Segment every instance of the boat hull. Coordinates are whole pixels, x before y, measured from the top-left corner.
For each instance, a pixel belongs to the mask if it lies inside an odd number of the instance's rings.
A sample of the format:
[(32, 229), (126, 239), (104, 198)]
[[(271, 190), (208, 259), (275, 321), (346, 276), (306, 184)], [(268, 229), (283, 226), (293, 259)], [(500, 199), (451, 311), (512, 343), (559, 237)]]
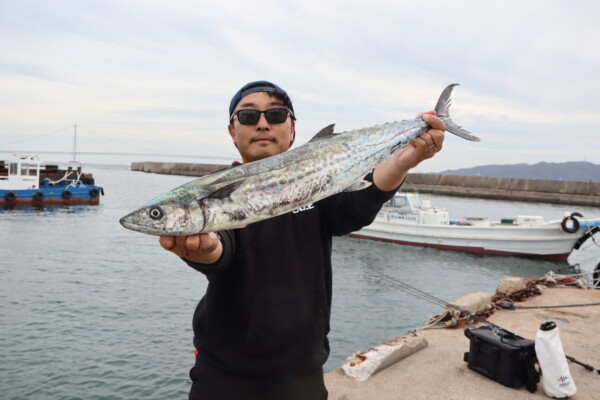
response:
[(81, 203), (92, 204), (96, 204), (100, 202), (100, 196), (104, 190), (101, 187), (93, 185), (88, 185), (77, 187), (62, 185), (56, 186), (42, 186), (36, 189), (18, 190), (8, 190), (0, 189), (0, 205), (19, 205), (42, 204), (77, 204)]
[(567, 233), (561, 229), (560, 221), (540, 226), (503, 226), (499, 225), (487, 227), (447, 225), (442, 226), (436, 225), (388, 223), (376, 220), (374, 223), (360, 230), (349, 235), (353, 237), (448, 250), (461, 251), (480, 254), (523, 256), (556, 260), (566, 260), (578, 238), (582, 236), (587, 228), (580, 228), (576, 233)]

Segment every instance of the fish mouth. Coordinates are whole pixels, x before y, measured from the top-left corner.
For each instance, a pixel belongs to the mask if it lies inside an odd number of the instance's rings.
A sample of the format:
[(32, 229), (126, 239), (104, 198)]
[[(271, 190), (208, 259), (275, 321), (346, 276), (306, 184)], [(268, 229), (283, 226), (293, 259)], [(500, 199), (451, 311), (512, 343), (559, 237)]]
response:
[(119, 223), (125, 228), (135, 231), (140, 232), (145, 232), (147, 231), (149, 227), (147, 227), (136, 222), (136, 212), (133, 212), (119, 219)]
[(162, 233), (158, 231), (155, 228), (134, 222), (132, 220), (129, 216), (122, 217), (119, 221), (123, 227), (132, 231), (143, 233), (151, 235), (160, 236)]
[(119, 219), (119, 223), (124, 227), (128, 229), (135, 230), (138, 228), (138, 225), (132, 222), (130, 216), (133, 214), (129, 214)]

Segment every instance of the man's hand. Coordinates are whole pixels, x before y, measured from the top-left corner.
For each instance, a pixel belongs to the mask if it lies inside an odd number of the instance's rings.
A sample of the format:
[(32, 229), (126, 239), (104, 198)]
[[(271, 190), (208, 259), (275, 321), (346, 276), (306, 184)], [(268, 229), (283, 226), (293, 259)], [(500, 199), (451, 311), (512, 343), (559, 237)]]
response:
[(431, 126), (429, 130), (421, 135), (411, 142), (411, 144), (399, 150), (385, 161), (376, 166), (373, 177), (375, 185), (381, 190), (386, 191), (393, 190), (401, 184), (409, 170), (417, 165), (424, 160), (432, 157), (442, 149), (444, 138), (445, 124), (441, 119), (435, 116), (435, 111), (428, 111), (420, 114), (417, 118), (421, 118)]
[(193, 262), (203, 264), (211, 264), (218, 260), (221, 255), (223, 250), (221, 242), (218, 236), (214, 233), (204, 233), (188, 236), (160, 236), (159, 243), (163, 248), (172, 252), (181, 257)]
[(395, 153), (393, 157), (396, 162), (396, 166), (400, 169), (412, 169), (424, 160), (432, 157), (442, 149), (444, 138), (445, 124), (441, 119), (435, 116), (435, 111), (429, 111), (421, 114), (416, 118), (421, 118), (431, 126), (431, 129), (421, 135), (411, 142), (411, 144)]

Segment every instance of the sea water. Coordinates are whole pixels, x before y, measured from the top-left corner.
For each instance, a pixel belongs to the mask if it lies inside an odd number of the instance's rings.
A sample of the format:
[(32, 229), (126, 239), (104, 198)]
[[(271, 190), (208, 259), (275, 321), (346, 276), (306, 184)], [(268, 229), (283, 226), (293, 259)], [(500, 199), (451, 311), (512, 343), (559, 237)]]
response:
[[(206, 287), (205, 277), (159, 246), (157, 238), (126, 230), (118, 222), (119, 218), (155, 196), (193, 179), (189, 177), (158, 175), (130, 171), (126, 166), (91, 166), (85, 168), (106, 191), (100, 205), (48, 206), (0, 209), (0, 399), (185, 399), (190, 387), (188, 372), (194, 361), (192, 338), (192, 314)], [(334, 287), (330, 338), (331, 354), (324, 370), (337, 368), (354, 352), (364, 350), (424, 325), (428, 317), (442, 312), (441, 308), (405, 293), (383, 276), (390, 276), (447, 301), (475, 291), (493, 292), (498, 281), (505, 276), (535, 277), (568, 267), (565, 262), (543, 261), (512, 257), (485, 256), (343, 237), (333, 239)], [(522, 215), (543, 215), (546, 220), (561, 219), (564, 211), (578, 211), (585, 216), (600, 216), (598, 208), (470, 199), (428, 195), (421, 195), (435, 206), (447, 206), (453, 219), (467, 216), (501, 218)], [(465, 337), (465, 352), (469, 344)]]

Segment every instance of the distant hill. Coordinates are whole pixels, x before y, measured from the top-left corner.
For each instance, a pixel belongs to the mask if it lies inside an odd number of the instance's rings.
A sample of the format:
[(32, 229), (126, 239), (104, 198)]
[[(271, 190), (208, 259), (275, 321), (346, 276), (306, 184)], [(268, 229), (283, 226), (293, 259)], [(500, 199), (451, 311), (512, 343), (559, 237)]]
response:
[(575, 162), (555, 163), (541, 162), (533, 165), (527, 164), (499, 165), (487, 165), (470, 168), (443, 171), (438, 174), (452, 175), (497, 177), (531, 179), (594, 182), (600, 182), (600, 166), (589, 162)]

